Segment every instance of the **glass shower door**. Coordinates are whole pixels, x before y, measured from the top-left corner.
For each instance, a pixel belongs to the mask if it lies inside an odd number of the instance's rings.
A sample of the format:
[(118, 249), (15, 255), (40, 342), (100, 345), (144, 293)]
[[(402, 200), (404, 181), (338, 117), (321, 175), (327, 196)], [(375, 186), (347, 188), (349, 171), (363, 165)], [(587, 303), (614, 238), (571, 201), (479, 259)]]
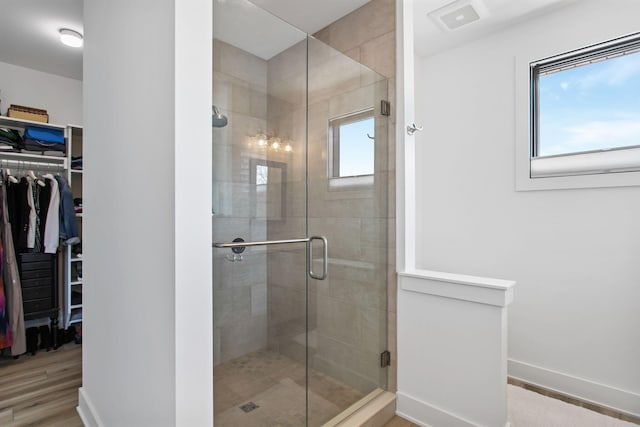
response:
[(381, 356), (387, 349), (387, 251), (388, 126), (387, 80), (366, 67), (310, 36), (308, 48), (308, 221), (309, 233), (326, 236), (329, 242), (329, 274), (325, 281), (309, 280), (308, 305), (309, 426), (320, 426), (332, 419), (335, 423), (369, 398), (387, 388), (387, 369), (381, 365)]
[[(215, 426), (321, 426), (373, 391), (386, 388), (386, 370), (380, 367), (380, 352), (386, 348), (386, 120), (381, 110), (386, 94), (386, 81), (368, 69), (246, 1), (214, 1), (213, 164), (213, 188), (214, 400)], [(348, 167), (348, 158), (365, 158), (370, 161), (354, 172)], [(322, 238), (308, 243), (310, 236), (328, 237), (328, 258)], [(328, 155), (342, 154), (337, 161), (328, 164)], [(356, 136), (355, 146), (349, 143), (351, 133)]]
[[(214, 366), (214, 418), (216, 427), (299, 426), (307, 425), (306, 311), (307, 251), (306, 200), (306, 104), (307, 68), (306, 35), (247, 1), (216, 1), (214, 5), (213, 158), (213, 210)], [(294, 240), (290, 243), (253, 245), (249, 242)], [(234, 246), (234, 239), (249, 243)]]

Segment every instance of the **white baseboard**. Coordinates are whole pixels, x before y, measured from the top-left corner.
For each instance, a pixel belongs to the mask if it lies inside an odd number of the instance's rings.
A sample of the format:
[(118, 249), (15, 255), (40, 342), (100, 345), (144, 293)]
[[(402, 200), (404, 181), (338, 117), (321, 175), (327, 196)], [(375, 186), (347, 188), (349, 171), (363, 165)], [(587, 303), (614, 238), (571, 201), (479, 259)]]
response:
[(79, 403), (76, 409), (85, 427), (103, 427), (104, 425), (100, 420), (95, 409), (83, 387), (79, 388)]
[(640, 394), (620, 389), (563, 373), (536, 366), (509, 358), (508, 363), (508, 375), (513, 378), (596, 404), (636, 416), (640, 416)]
[[(423, 427), (478, 427), (477, 423), (472, 422), (442, 409), (408, 395), (401, 392), (396, 392), (397, 402), (397, 415)], [(505, 427), (509, 427), (509, 423), (505, 423)]]

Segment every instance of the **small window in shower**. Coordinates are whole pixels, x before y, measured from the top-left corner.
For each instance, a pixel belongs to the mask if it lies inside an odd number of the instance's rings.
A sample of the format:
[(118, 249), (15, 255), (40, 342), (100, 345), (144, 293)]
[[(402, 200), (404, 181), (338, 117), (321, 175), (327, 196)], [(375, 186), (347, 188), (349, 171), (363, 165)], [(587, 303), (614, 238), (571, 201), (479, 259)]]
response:
[(353, 185), (360, 185), (373, 183), (375, 152), (375, 130), (374, 109), (368, 109), (329, 120), (329, 176), (332, 186)]

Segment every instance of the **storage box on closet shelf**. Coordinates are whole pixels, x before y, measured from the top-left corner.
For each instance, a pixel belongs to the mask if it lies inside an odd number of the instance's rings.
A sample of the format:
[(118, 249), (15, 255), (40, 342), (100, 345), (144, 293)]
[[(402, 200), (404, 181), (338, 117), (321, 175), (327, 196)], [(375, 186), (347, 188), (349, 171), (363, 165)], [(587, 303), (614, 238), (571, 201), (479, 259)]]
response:
[(33, 121), (37, 122), (48, 123), (49, 121), (49, 116), (47, 110), (40, 109), (36, 108), (11, 104), (7, 112), (7, 116), (9, 117)]

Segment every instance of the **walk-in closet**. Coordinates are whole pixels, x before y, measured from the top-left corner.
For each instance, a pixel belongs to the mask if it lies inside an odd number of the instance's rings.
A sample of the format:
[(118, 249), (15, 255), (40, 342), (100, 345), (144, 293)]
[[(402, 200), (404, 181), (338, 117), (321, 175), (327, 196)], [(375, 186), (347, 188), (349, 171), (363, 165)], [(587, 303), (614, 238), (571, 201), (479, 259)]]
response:
[[(82, 34), (82, 0), (47, 2), (38, 0), (27, 2), (6, 2), (8, 12), (0, 15), (0, 426), (46, 425), (51, 426), (82, 426), (77, 414), (78, 390), (82, 383), (83, 291), (83, 171), (82, 82), (82, 49), (61, 44), (61, 36), (68, 36), (67, 29)], [(44, 29), (42, 21), (57, 26), (50, 31)]]

